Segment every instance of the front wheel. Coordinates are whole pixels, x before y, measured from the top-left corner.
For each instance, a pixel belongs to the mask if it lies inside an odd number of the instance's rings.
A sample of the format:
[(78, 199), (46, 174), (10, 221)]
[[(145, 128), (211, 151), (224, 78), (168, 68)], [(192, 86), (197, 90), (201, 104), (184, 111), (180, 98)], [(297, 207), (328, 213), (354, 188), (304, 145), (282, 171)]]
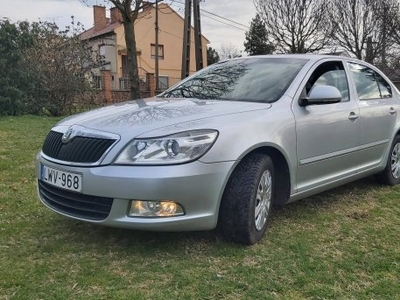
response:
[(390, 185), (396, 185), (400, 183), (400, 137), (399, 135), (394, 138), (389, 155), (387, 162), (386, 168), (380, 173), (376, 176), (379, 182)]
[(273, 163), (270, 157), (266, 155), (258, 153), (254, 153), (244, 158), (234, 171), (229, 180), (224, 193), (220, 207), (219, 222), (219, 227), (226, 239), (249, 245), (254, 244), (261, 240), (265, 233), (270, 216), (273, 199), (274, 187), (274, 170)]

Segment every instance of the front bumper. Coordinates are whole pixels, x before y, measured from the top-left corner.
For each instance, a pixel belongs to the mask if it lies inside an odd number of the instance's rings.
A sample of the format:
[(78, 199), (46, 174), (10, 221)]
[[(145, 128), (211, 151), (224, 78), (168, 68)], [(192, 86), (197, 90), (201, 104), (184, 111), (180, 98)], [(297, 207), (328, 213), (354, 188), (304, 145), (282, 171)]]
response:
[[(102, 220), (95, 220), (62, 210), (47, 201), (39, 189), (39, 197), (42, 203), (59, 214), (72, 218), (93, 223), (109, 226), (143, 230), (166, 231), (180, 231), (209, 230), (214, 229), (217, 223), (220, 200), (229, 175), (235, 162), (223, 162), (208, 164), (197, 161), (187, 164), (163, 166), (123, 166), (113, 165), (90, 167), (75, 167), (53, 163), (38, 155), (36, 166), (36, 174), (40, 181), (40, 165), (44, 164), (54, 168), (82, 174), (83, 181), (82, 188), (82, 195), (112, 199), (109, 213)], [(180, 204), (184, 209), (185, 215), (172, 217), (127, 217), (130, 200), (171, 200)]]

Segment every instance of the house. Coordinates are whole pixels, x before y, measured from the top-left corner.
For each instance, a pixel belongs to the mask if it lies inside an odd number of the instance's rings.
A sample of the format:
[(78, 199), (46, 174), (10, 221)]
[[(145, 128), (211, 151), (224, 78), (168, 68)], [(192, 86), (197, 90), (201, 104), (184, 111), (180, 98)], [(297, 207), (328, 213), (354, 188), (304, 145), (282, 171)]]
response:
[[(114, 102), (125, 99), (114, 99), (116, 98), (128, 98), (117, 92), (129, 90), (128, 80), (127, 53), (121, 14), (116, 7), (110, 9), (110, 17), (106, 17), (106, 7), (93, 5), (94, 26), (81, 34), (81, 39), (88, 40), (101, 59), (101, 66), (92, 71), (94, 81), (99, 89), (108, 90), (105, 97), (107, 102)], [(159, 90), (164, 90), (181, 80), (181, 72), (183, 45), (184, 19), (168, 5), (161, 2), (158, 6), (158, 22), (159, 32), (158, 41), (159, 73)], [(135, 24), (135, 32), (137, 48), (138, 70), (142, 86), (148, 87), (149, 79), (155, 72), (155, 28), (156, 8), (152, 3), (148, 3), (139, 14)], [(192, 26), (191, 31), (190, 64), (190, 74), (196, 71), (194, 39), (194, 30)], [(202, 42), (203, 64), (207, 65), (207, 53), (206, 48), (209, 41), (202, 35)], [(150, 88), (151, 96), (155, 93)], [(114, 98), (110, 101), (109, 97)]]

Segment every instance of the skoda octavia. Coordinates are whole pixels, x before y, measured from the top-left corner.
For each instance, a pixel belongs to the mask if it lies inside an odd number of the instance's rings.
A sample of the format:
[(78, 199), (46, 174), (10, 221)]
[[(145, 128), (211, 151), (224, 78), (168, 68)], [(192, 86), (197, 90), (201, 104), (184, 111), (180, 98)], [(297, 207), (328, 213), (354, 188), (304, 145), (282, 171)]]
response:
[(210, 230), (218, 227), (226, 239), (245, 244), (254, 244), (264, 236), (273, 204), (282, 205), (363, 177), (374, 174), (383, 183), (394, 185), (400, 182), (400, 111), (399, 93), (394, 85), (375, 67), (361, 61), (345, 57), (314, 55), (272, 55), (240, 58), (215, 64), (198, 72), (154, 98), (116, 104), (66, 118), (54, 126), (48, 134), (37, 159), (38, 192), (42, 204), (64, 216), (97, 224), (143, 230), (174, 231)]

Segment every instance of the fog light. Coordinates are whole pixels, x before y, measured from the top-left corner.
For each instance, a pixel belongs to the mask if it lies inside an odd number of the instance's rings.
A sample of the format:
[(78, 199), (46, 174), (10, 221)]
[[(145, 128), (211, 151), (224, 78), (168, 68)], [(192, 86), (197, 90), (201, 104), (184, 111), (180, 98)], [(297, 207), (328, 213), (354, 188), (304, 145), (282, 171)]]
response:
[(172, 201), (150, 201), (132, 200), (129, 211), (127, 216), (134, 217), (168, 217), (184, 215), (183, 208), (178, 204)]

